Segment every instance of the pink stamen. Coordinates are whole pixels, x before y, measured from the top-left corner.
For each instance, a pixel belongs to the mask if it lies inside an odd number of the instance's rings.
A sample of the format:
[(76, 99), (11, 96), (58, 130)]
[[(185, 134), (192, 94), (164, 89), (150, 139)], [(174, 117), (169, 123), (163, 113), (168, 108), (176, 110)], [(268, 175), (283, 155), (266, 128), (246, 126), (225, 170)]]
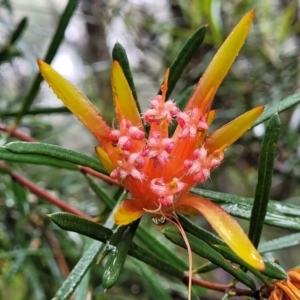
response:
[(173, 178), (170, 182), (166, 183), (164, 182), (163, 178), (156, 178), (150, 181), (150, 188), (154, 194), (158, 195), (159, 196), (158, 201), (161, 203), (162, 207), (167, 207), (173, 204), (174, 204), (175, 200), (176, 200), (176, 196), (179, 192), (183, 190), (186, 185), (186, 184), (182, 182), (177, 178)]
[(159, 124), (164, 120), (166, 120), (169, 125), (171, 123), (173, 118), (176, 117), (179, 111), (178, 107), (176, 105), (173, 101), (169, 100), (165, 102), (164, 101), (163, 97), (161, 95), (157, 95), (150, 103), (151, 103), (151, 109), (147, 110), (144, 114), (144, 119), (146, 123), (151, 124), (155, 122)]
[(190, 111), (186, 113), (184, 112), (179, 112), (177, 115), (177, 121), (179, 125), (182, 129), (182, 131), (179, 137), (182, 139), (184, 139), (188, 137), (192, 138), (196, 138), (197, 132), (202, 131), (204, 131), (208, 129), (208, 124), (205, 117), (203, 116), (199, 116), (200, 111), (196, 108), (195, 108)]
[(197, 183), (206, 181), (210, 176), (210, 171), (219, 166), (224, 156), (223, 152), (221, 152), (217, 151), (212, 154), (208, 156), (207, 154), (207, 150), (203, 147), (194, 150), (193, 155), (193, 159), (191, 160), (185, 160), (184, 162), (184, 166), (188, 173), (189, 174), (193, 174), (195, 182)]

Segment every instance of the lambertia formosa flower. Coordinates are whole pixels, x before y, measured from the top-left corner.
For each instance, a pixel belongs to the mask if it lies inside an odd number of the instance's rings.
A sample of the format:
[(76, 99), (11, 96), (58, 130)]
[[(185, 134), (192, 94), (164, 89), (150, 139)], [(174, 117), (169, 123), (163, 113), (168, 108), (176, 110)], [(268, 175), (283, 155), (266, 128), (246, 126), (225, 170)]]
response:
[[(239, 52), (249, 32), (255, 12), (251, 11), (242, 18), (219, 50), (196, 86), (193, 93), (184, 110), (180, 111), (173, 101), (165, 98), (168, 87), (169, 70), (167, 70), (161, 90), (161, 94), (154, 97), (151, 101), (151, 107), (141, 117), (122, 69), (118, 61), (113, 61), (111, 81), (118, 128), (111, 128), (89, 100), (68, 81), (61, 76), (45, 62), (38, 61), (42, 75), (56, 94), (79, 120), (86, 126), (99, 142), (101, 146), (96, 146), (96, 152), (100, 161), (114, 179), (118, 180), (131, 194), (131, 198), (123, 201), (117, 209), (114, 217), (117, 224), (125, 225), (141, 217), (146, 213), (150, 213), (152, 217), (170, 215), (173, 211), (190, 214), (201, 213), (208, 221), (224, 241), (241, 257), (248, 263), (260, 270), (264, 269), (264, 264), (261, 257), (237, 222), (219, 206), (204, 198), (192, 194), (188, 191), (197, 184), (205, 182), (210, 176), (210, 172), (219, 166), (224, 157), (224, 150), (242, 136), (261, 114), (264, 108), (262, 106), (252, 109), (216, 131), (208, 135), (208, 130), (214, 118), (216, 113), (211, 107), (215, 93)], [(175, 119), (178, 125), (172, 137), (168, 135), (168, 127)], [(144, 123), (150, 126), (149, 134), (145, 131)]]

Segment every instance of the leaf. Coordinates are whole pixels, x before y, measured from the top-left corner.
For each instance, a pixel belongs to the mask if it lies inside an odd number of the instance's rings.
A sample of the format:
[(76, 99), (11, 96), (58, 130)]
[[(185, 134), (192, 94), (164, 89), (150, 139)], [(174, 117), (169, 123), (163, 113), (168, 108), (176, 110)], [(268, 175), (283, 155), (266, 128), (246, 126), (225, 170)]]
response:
[(258, 246), (263, 227), (264, 221), (266, 215), (272, 181), (274, 162), (276, 152), (276, 148), (280, 132), (281, 123), (278, 114), (274, 114), (269, 120), (264, 138), (263, 138), (261, 150), (259, 157), (258, 170), (257, 186), (256, 187), (254, 200), (250, 220), (249, 231), (248, 235), (254, 246), (256, 247)]
[(28, 24), (28, 19), (27, 17), (23, 17), (16, 27), (11, 36), (10, 40), (10, 44), (13, 44), (19, 39), (26, 28)]
[[(74, 215), (67, 213), (54, 213), (49, 216), (53, 222), (57, 224), (60, 228), (70, 231), (73, 231), (91, 238), (101, 242), (106, 243), (108, 240), (111, 241), (111, 237), (113, 233), (113, 231), (101, 225), (96, 223)], [(183, 275), (183, 271), (187, 268), (186, 266), (182, 269), (167, 263), (161, 258), (140, 247), (134, 243), (131, 244), (128, 254), (154, 267), (167, 273), (182, 279)], [(105, 251), (105, 248), (98, 249), (97, 255), (98, 257), (101, 251)], [(154, 246), (161, 246), (157, 240)], [(115, 242), (113, 240), (113, 245)]]
[(23, 17), (16, 27), (12, 33), (11, 37), (10, 37), (9, 41), (7, 41), (5, 46), (0, 52), (0, 62), (10, 61), (13, 57), (22, 55), (16, 48), (14, 45), (16, 41), (20, 38), (27, 26), (28, 20), (26, 17)]
[[(80, 259), (67, 278), (60, 287), (56, 293), (54, 300), (65, 300), (69, 299), (85, 275), (87, 271), (88, 271), (98, 255), (101, 251), (103, 246), (102, 242), (94, 241), (90, 246), (86, 252), (82, 255)], [(113, 220), (113, 211), (110, 216), (105, 223), (105, 226), (109, 227), (114, 225)], [(53, 213), (51, 216), (53, 217)], [(99, 232), (96, 233), (99, 234)], [(102, 236), (102, 231), (101, 234)]]
[(12, 153), (12, 152), (8, 150), (3, 147), (0, 147), (0, 159), (2, 160), (14, 162), (18, 162), (31, 164), (44, 165), (60, 168), (63, 168), (71, 170), (78, 170), (77, 166), (68, 162), (62, 161), (61, 160), (50, 157), (42, 156), (42, 155), (20, 154)]
[[(50, 114), (55, 113), (53, 114), (64, 113), (70, 113), (70, 111), (67, 107), (63, 106), (64, 107), (50, 107), (36, 108), (29, 110), (23, 114), (26, 115), (33, 115), (46, 114)], [(17, 116), (19, 112), (17, 111), (2, 111), (0, 112), (0, 116), (1, 118), (8, 117), (13, 117)]]
[(142, 285), (144, 282), (144, 287), (147, 291), (147, 293), (151, 298), (152, 299), (156, 299), (171, 300), (173, 299), (166, 290), (163, 286), (161, 281), (159, 280), (158, 279), (157, 274), (155, 273), (147, 266), (138, 261), (134, 261), (134, 266), (136, 270), (139, 274), (142, 280)]
[(143, 226), (139, 226), (137, 230), (137, 236), (142, 243), (149, 249), (159, 257), (178, 268), (183, 270), (187, 270), (188, 266), (186, 262), (181, 259), (177, 254), (172, 251), (165, 245), (158, 241), (158, 239), (151, 234), (150, 234), (148, 229)]
[(172, 92), (177, 82), (180, 78), (184, 70), (194, 55), (199, 46), (201, 45), (204, 39), (206, 31), (206, 26), (204, 26), (197, 29), (197, 30), (189, 39), (184, 46), (183, 46), (178, 55), (172, 64), (170, 68), (170, 72), (168, 84), (168, 89), (166, 95), (166, 99), (168, 99)]
[[(84, 276), (79, 285), (77, 286), (75, 294), (75, 299), (73, 300), (79, 300), (86, 299), (87, 297), (89, 285), (90, 277), (90, 268)], [(87, 251), (93, 242), (91, 239), (87, 238), (85, 238), (85, 243), (84, 247), (83, 252)]]
[(87, 174), (84, 174), (86, 179), (87, 179), (89, 185), (101, 202), (102, 202), (108, 207), (111, 209), (113, 208), (115, 204), (115, 200), (110, 196), (108, 194), (105, 190), (105, 189), (101, 187), (101, 185), (95, 183), (95, 182), (92, 178), (92, 177)]
[(114, 286), (118, 279), (123, 268), (127, 255), (129, 248), (130, 250), (131, 243), (133, 239), (140, 220), (138, 220), (126, 226), (121, 226), (121, 228), (126, 228), (124, 233), (115, 246), (115, 251), (111, 251), (108, 256), (105, 266), (104, 271), (102, 278), (102, 285), (105, 290), (110, 288)]
[(65, 230), (72, 231), (76, 232), (100, 241), (105, 242), (109, 239), (113, 232), (109, 229), (101, 225), (94, 222), (77, 216), (69, 213), (61, 212), (56, 212), (58, 213), (53, 213), (48, 216), (56, 225)]
[(261, 243), (258, 249), (260, 253), (266, 253), (275, 251), (283, 249), (290, 247), (299, 245), (300, 243), (300, 233), (296, 233), (288, 235), (287, 235)]
[[(261, 272), (251, 266), (242, 259), (229, 248), (227, 244), (222, 240), (218, 237), (204, 229), (191, 222), (189, 219), (182, 215), (178, 214), (178, 217), (184, 229), (191, 234), (196, 237), (202, 240), (206, 243), (210, 245), (211, 247), (217, 251), (227, 259), (234, 263), (244, 267), (245, 268), (250, 271), (258, 278), (263, 282), (267, 284), (265, 277), (261, 274), (267, 273), (278, 274), (276, 278), (282, 279), (286, 278), (286, 272), (276, 269), (274, 271), (273, 265), (270, 265), (268, 261), (264, 260), (265, 266), (265, 270)], [(205, 266), (204, 270), (207, 272), (215, 267), (212, 264), (208, 266)]]
[[(72, 294), (80, 283), (82, 279), (93, 263), (98, 255), (102, 250), (104, 246), (102, 242), (94, 241), (90, 246), (87, 251), (83, 254), (67, 278), (60, 287), (56, 293), (54, 300), (67, 300)], [(96, 229), (96, 234), (103, 237), (111, 230), (109, 229), (115, 226), (113, 219), (114, 211), (112, 211), (105, 223), (102, 229), (100, 234)], [(52, 214), (52, 219), (55, 215), (57, 224), (60, 220), (65, 228), (69, 224), (66, 224), (64, 218), (56, 214)], [(73, 222), (69, 217), (70, 224), (72, 224), (73, 228), (76, 227), (78, 219)], [(125, 193), (122, 193), (118, 199), (118, 203), (124, 199)], [(83, 226), (79, 226), (81, 231), (87, 227)], [(81, 223), (83, 220), (88, 221), (82, 218)], [(89, 224), (88, 227), (93, 225)], [(99, 226), (99, 224), (93, 223)], [(105, 230), (106, 227), (106, 233), (104, 232)], [(105, 242), (107, 239), (105, 237)], [(80, 217), (74, 216), (78, 218)], [(89, 230), (89, 228), (86, 229)]]
[(208, 263), (203, 264), (198, 267), (194, 269), (193, 268), (193, 273), (197, 274), (206, 273), (216, 269), (220, 267), (210, 262), (206, 262)]
[(265, 109), (263, 113), (253, 125), (252, 127), (254, 127), (262, 123), (268, 119), (273, 115), (277, 113), (280, 113), (300, 103), (300, 92), (298, 92), (282, 100), (265, 106)]
[[(245, 272), (238, 268), (233, 268), (223, 256), (206, 243), (192, 235), (186, 232), (186, 235), (190, 244), (191, 250), (198, 255), (207, 259), (213, 263), (219, 266), (237, 279), (244, 284), (252, 289), (255, 289), (255, 283)], [(172, 226), (166, 226), (162, 231), (166, 238), (178, 245), (186, 249), (186, 245), (181, 234), (179, 232), (176, 227)]]
[(26, 262), (26, 267), (24, 270), (24, 276), (31, 286), (31, 290), (33, 291), (34, 299), (45, 300), (47, 299), (46, 294), (44, 290), (43, 285), (41, 284), (39, 275), (36, 267), (33, 262), (29, 261)]
[(97, 171), (105, 174), (107, 173), (99, 161), (93, 158), (78, 152), (68, 149), (67, 149), (54, 145), (42, 143), (24, 142), (12, 142), (5, 145), (5, 149), (6, 149), (14, 153), (21, 154), (30, 154), (41, 155), (45, 157), (51, 157), (59, 160), (64, 161), (83, 166), (89, 167)]
[[(223, 193), (206, 190), (198, 189), (192, 189), (191, 192), (198, 195), (208, 198), (214, 202), (219, 204), (228, 212), (234, 216), (240, 217), (246, 219), (250, 219), (251, 212), (253, 204), (253, 198), (244, 197)], [(300, 230), (300, 206), (292, 204), (284, 203), (273, 200), (270, 200), (268, 204), (268, 209), (264, 223), (273, 226), (295, 230)]]
[[(69, 0), (67, 5), (57, 24), (56, 30), (46, 54), (44, 61), (50, 64), (52, 60), (57, 52), (58, 48), (63, 40), (65, 31), (68, 24), (75, 11), (79, 1), (77, 0)], [(17, 116), (15, 122), (15, 126), (17, 127), (23, 117), (29, 109), (35, 98), (38, 92), (40, 84), (43, 81), (42, 77), (39, 73), (35, 78), (29, 91), (25, 97), (23, 102), (22, 107)]]

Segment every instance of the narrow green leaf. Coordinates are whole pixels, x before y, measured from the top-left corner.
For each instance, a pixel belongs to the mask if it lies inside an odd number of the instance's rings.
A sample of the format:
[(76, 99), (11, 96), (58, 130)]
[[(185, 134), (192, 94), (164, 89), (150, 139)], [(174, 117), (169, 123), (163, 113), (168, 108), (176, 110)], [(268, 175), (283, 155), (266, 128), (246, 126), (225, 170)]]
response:
[(189, 219), (182, 215), (178, 214), (178, 217), (184, 229), (192, 235), (202, 240), (209, 245), (215, 250), (219, 252), (223, 256), (232, 262), (244, 267), (249, 270), (260, 279), (264, 282), (267, 283), (261, 273), (256, 269), (252, 267), (237, 255), (229, 248), (225, 242), (218, 237), (204, 229), (191, 222)]
[(27, 191), (24, 187), (14, 180), (11, 181), (12, 185), (12, 189), (14, 196), (15, 201), (19, 210), (20, 211), (23, 218), (28, 218), (30, 214), (30, 209), (29, 202), (27, 198)]
[[(66, 28), (71, 18), (75, 11), (78, 4), (78, 0), (69, 0), (67, 5), (64, 11), (59, 20), (53, 37), (45, 57), (44, 61), (50, 64), (56, 53), (63, 39)], [(22, 118), (29, 109), (35, 98), (38, 92), (40, 84), (44, 78), (39, 73), (35, 78), (29, 91), (25, 97), (23, 103), (22, 107), (15, 121), (16, 127), (20, 122)]]
[(180, 269), (185, 270), (189, 269), (188, 268), (188, 264), (172, 251), (165, 245), (160, 242), (151, 234), (150, 234), (148, 229), (143, 226), (139, 226), (137, 230), (137, 236), (140, 241), (149, 249), (159, 257), (163, 259), (167, 262), (175, 266)]
[(99, 184), (96, 184), (92, 177), (87, 174), (84, 174), (91, 188), (99, 199), (101, 201), (109, 208), (111, 209), (113, 208), (115, 204), (115, 200), (110, 196), (108, 194), (105, 190), (106, 189), (102, 188)]
[[(192, 235), (186, 232), (186, 235), (190, 244), (191, 250), (198, 255), (207, 259), (213, 263), (219, 266), (233, 276), (238, 280), (246, 285), (252, 289), (255, 289), (255, 284), (251, 277), (250, 277), (243, 271), (239, 268), (233, 268), (223, 256), (206, 243)], [(181, 234), (179, 232), (176, 227), (172, 226), (166, 226), (162, 231), (166, 238), (178, 245), (186, 249), (186, 245)]]
[(121, 66), (130, 88), (132, 92), (133, 97), (136, 102), (137, 107), (139, 112), (141, 113), (141, 108), (139, 103), (138, 100), (134, 83), (132, 75), (130, 66), (126, 52), (124, 48), (121, 44), (117, 42), (114, 46), (113, 48), (112, 55), (113, 60), (115, 60), (119, 62), (120, 66)]
[(18, 162), (31, 164), (44, 165), (60, 168), (64, 168), (70, 170), (78, 170), (77, 166), (71, 163), (67, 162), (57, 159), (40, 155), (22, 154), (20, 154), (14, 153), (3, 147), (0, 147), (0, 160), (2, 160), (14, 162)]
[[(118, 241), (118, 237), (111, 241), (111, 238), (113, 231), (101, 225), (96, 223), (74, 215), (67, 213), (60, 212), (58, 213), (54, 213), (49, 216), (54, 223), (64, 230), (73, 231), (96, 240), (105, 243), (108, 241), (114, 245)], [(131, 244), (128, 254), (154, 267), (167, 273), (175, 276), (181, 279), (183, 277), (183, 273), (179, 268), (173, 267), (173, 264), (170, 265), (158, 256), (154, 255), (148, 251), (138, 246), (134, 243)], [(97, 256), (101, 256), (99, 249)], [(105, 251), (105, 247), (100, 251)], [(182, 270), (186, 270), (186, 266), (182, 269)]]
[(64, 161), (75, 164), (89, 167), (97, 171), (102, 173), (107, 174), (107, 172), (98, 160), (78, 152), (68, 149), (67, 149), (54, 145), (42, 143), (16, 142), (12, 142), (4, 146), (6, 147), (4, 148), (14, 153), (21, 154), (30, 154), (41, 155), (45, 157), (51, 157), (59, 160)]
[(144, 287), (147, 291), (148, 295), (153, 299), (171, 300), (173, 299), (163, 286), (160, 280), (158, 280), (157, 276), (149, 267), (144, 264), (143, 264), (138, 261), (134, 261), (134, 265), (137, 272), (141, 275), (142, 283), (143, 284), (144, 282)]
[[(85, 275), (103, 248), (103, 243), (98, 241), (94, 241), (88, 249), (82, 256), (67, 278), (60, 287), (57, 292), (53, 300), (65, 300), (69, 299)], [(114, 225), (113, 218), (114, 210), (112, 212), (101, 230), (101, 233), (97, 232), (94, 233), (104, 238), (105, 234), (103, 228), (106, 228), (106, 231), (112, 231), (108, 228), (112, 228)], [(63, 226), (67, 226), (68, 224), (64, 222), (63, 218), (58, 219), (58, 215), (51, 214), (52, 219), (55, 218), (57, 222), (60, 221)], [(119, 203), (125, 198), (123, 193), (118, 200)], [(76, 227), (76, 222), (72, 224), (73, 221), (69, 219), (71, 226)], [(82, 230), (85, 228), (90, 232), (89, 228), (86, 228), (84, 224), (82, 228), (78, 230)], [(88, 227), (93, 225), (89, 224)]]
[(95, 239), (100, 241), (105, 242), (109, 239), (113, 232), (109, 229), (101, 225), (94, 222), (77, 216), (69, 213), (62, 212), (53, 213), (48, 215), (48, 216), (56, 225), (65, 230), (69, 231), (73, 231)]
[(261, 243), (258, 249), (260, 253), (266, 253), (275, 251), (287, 248), (294, 246), (296, 246), (300, 244), (300, 233), (295, 233), (293, 234), (292, 234), (284, 236)]
[[(109, 238), (109, 239), (102, 241), (106, 243), (103, 249), (99, 255), (97, 262), (97, 264), (100, 264), (105, 257), (110, 253), (113, 251), (115, 251), (115, 247), (122, 237), (125, 231), (127, 230), (128, 226), (119, 226), (115, 224), (113, 231)], [(90, 232), (86, 231), (88, 233), (86, 234), (87, 236), (91, 236), (94, 235)]]
[(26, 264), (26, 268), (23, 270), (25, 278), (26, 278), (31, 286), (31, 290), (33, 291), (33, 299), (45, 300), (47, 299), (46, 294), (44, 290), (43, 285), (41, 284), (39, 275), (37, 271), (37, 269), (33, 262), (29, 261), (27, 261)]
[[(237, 196), (235, 195), (200, 189), (192, 189), (191, 192), (198, 195), (208, 198), (213, 201), (221, 205), (226, 211), (234, 216), (240, 217), (246, 219), (250, 219), (251, 212), (253, 205), (253, 200), (252, 198)], [(268, 209), (264, 223), (273, 226), (295, 230), (300, 230), (300, 206), (292, 204), (284, 203), (273, 200), (270, 200), (268, 204)]]
[(192, 87), (187, 88), (182, 94), (178, 101), (176, 101), (176, 103), (180, 110), (183, 111), (186, 105), (194, 90), (194, 86), (190, 86)]
[(262, 275), (263, 274), (273, 279), (278, 279), (283, 280), (288, 278), (288, 276), (283, 268), (279, 265), (273, 262), (266, 262), (265, 265), (266, 267), (264, 271), (262, 271)]
[(205, 242), (212, 246), (217, 245), (221, 245), (226, 246), (228, 247), (226, 243), (221, 239), (217, 236), (206, 230), (197, 225), (188, 219), (188, 218), (181, 214), (176, 214), (182, 226), (185, 230), (186, 231), (198, 238), (199, 238)]
[(204, 264), (194, 269), (193, 268), (193, 273), (197, 274), (206, 273), (216, 269), (220, 267), (210, 262), (208, 262)]
[(200, 27), (189, 39), (184, 46), (183, 46), (178, 55), (172, 64), (170, 68), (170, 72), (167, 92), (166, 97), (168, 99), (172, 92), (177, 82), (180, 78), (184, 70), (194, 55), (199, 46), (201, 45), (204, 39), (206, 31), (206, 26), (202, 27)]
[(140, 220), (138, 220), (126, 226), (121, 226), (127, 228), (123, 235), (120, 241), (116, 244), (115, 249), (110, 252), (108, 256), (103, 275), (102, 280), (102, 285), (104, 289), (109, 289), (114, 286), (118, 279), (123, 267), (129, 249), (133, 239)]
[(21, 19), (21, 20), (16, 27), (11, 36), (10, 40), (10, 44), (13, 44), (19, 39), (26, 28), (28, 24), (28, 19), (29, 18), (25, 17)]
[(97, 241), (94, 241), (87, 251), (84, 254), (77, 263), (67, 278), (60, 287), (56, 293), (56, 298), (55, 296), (53, 300), (65, 300), (69, 299), (72, 294), (81, 281), (84, 276), (91, 266), (95, 260), (98, 254), (101, 249), (102, 243)]
[(277, 113), (280, 113), (300, 103), (300, 92), (298, 92), (280, 101), (268, 105), (267, 104), (263, 113), (253, 125), (252, 127), (253, 127), (261, 123), (262, 123), (268, 119), (273, 115)]
[[(89, 286), (90, 274), (90, 268), (86, 273), (78, 286), (77, 286), (75, 294), (75, 299), (73, 300), (80, 300), (87, 299), (88, 290)], [(88, 238), (85, 238), (85, 243), (83, 251), (83, 253), (88, 250), (88, 249), (91, 245), (93, 242), (94, 241)]]
[(134, 243), (132, 243), (128, 253), (131, 256), (155, 268), (180, 279), (182, 279), (184, 275), (183, 271), (187, 269), (188, 268), (181, 269), (174, 265), (174, 264), (170, 263), (145, 249), (139, 246)]
[(276, 151), (277, 142), (279, 137), (281, 124), (278, 114), (274, 114), (269, 120), (264, 138), (263, 138), (261, 150), (259, 158), (258, 171), (258, 177), (254, 200), (250, 220), (249, 233), (248, 235), (254, 246), (257, 247), (258, 246), (263, 227), (264, 221), (266, 215), (272, 181), (274, 162)]
[[(70, 111), (67, 107), (63, 106), (64, 107), (47, 107), (31, 109), (24, 113), (24, 115), (36, 115), (43, 114), (68, 113), (69, 115)], [(18, 115), (19, 113), (19, 111), (1, 111), (0, 114), (0, 118), (9, 117), (14, 117)]]
[(256, 269), (252, 267), (248, 264), (241, 258), (234, 253), (231, 249), (226, 246), (220, 245), (217, 246), (213, 248), (216, 249), (218, 249), (221, 254), (226, 258), (235, 263), (243, 267), (244, 270), (248, 270), (250, 271), (258, 278), (263, 282), (266, 284), (267, 284), (267, 282), (261, 272), (260, 272)]

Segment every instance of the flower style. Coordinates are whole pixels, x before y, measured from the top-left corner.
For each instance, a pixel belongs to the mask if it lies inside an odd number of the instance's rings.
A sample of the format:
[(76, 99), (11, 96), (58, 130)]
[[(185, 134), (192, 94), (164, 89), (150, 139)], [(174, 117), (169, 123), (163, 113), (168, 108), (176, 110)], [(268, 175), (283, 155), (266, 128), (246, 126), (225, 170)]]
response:
[(269, 300), (296, 300), (300, 299), (300, 268), (296, 268), (289, 271), (288, 272), (288, 279), (287, 279), (283, 281), (278, 281), (274, 283), (273, 290), (269, 298)]
[[(242, 136), (261, 114), (264, 108), (260, 106), (251, 110), (209, 135), (207, 133), (216, 113), (211, 107), (214, 95), (247, 37), (255, 11), (250, 11), (237, 25), (222, 46), (199, 81), (185, 109), (181, 111), (172, 100), (165, 99), (168, 86), (169, 69), (167, 70), (161, 90), (161, 94), (154, 97), (151, 101), (151, 108), (140, 116), (133, 96), (122, 69), (118, 61), (113, 61), (111, 78), (114, 102), (118, 124), (118, 128), (111, 128), (88, 99), (70, 83), (44, 62), (38, 61), (42, 75), (57, 95), (64, 103), (91, 132), (102, 146), (96, 146), (96, 152), (100, 161), (114, 179), (118, 180), (131, 193), (131, 199), (124, 200), (117, 209), (114, 217), (116, 224), (125, 225), (141, 217), (146, 213), (150, 213), (153, 218), (168, 215), (173, 212), (192, 213), (199, 212), (206, 218), (221, 237), (235, 252), (251, 265), (259, 269), (264, 269), (264, 262), (236, 221), (219, 206), (204, 198), (192, 194), (188, 192), (192, 187), (209, 179), (211, 171), (219, 166), (224, 157), (224, 150)], [(175, 119), (178, 125), (172, 137), (168, 133), (168, 128)], [(149, 134), (145, 131), (144, 123), (150, 126)]]

